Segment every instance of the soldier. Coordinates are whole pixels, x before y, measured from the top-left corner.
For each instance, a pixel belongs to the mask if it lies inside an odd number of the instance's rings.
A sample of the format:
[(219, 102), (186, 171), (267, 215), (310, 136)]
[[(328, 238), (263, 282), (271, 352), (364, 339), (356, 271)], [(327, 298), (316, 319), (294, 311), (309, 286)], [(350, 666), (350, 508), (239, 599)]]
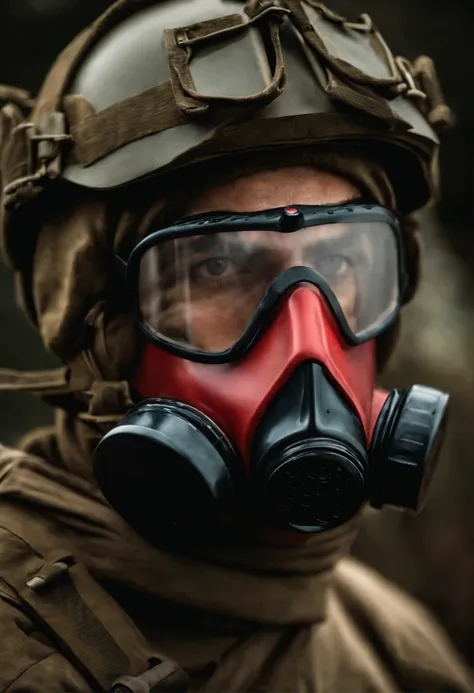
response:
[(47, 345), (66, 366), (47, 374), (2, 372), (3, 389), (34, 390), (56, 407), (55, 427), (31, 433), (17, 450), (0, 451), (0, 683), (3, 691), (186, 691), (470, 691), (469, 674), (438, 625), (420, 605), (347, 555), (367, 504), (416, 509), (424, 497), (440, 440), (448, 396), (421, 385), (388, 393), (376, 389), (376, 380), (395, 342), (400, 309), (414, 294), (418, 273), (418, 245), (410, 215), (436, 195), (437, 128), (449, 116), (430, 60), (395, 57), (367, 14), (351, 22), (313, 0), (166, 0), (119, 0), (63, 52), (49, 74), (32, 111), (19, 91), (3, 89), (12, 101), (3, 108), (1, 121), (2, 223), (4, 253), (16, 274), (21, 303)]

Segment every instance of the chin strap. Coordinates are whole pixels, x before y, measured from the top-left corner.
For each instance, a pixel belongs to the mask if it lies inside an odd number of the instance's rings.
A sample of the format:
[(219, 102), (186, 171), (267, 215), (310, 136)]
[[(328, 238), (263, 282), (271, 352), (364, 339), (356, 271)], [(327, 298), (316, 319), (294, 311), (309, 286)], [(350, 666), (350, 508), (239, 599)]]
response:
[(24, 392), (36, 395), (53, 405), (68, 409), (75, 408), (79, 419), (93, 423), (104, 424), (113, 424), (118, 422), (133, 404), (129, 383), (125, 381), (117, 381), (95, 380), (91, 382), (84, 382), (84, 378), (73, 379), (70, 368), (63, 367), (59, 369), (31, 371), (20, 371), (9, 369), (0, 369), (0, 392)]
[(40, 396), (57, 395), (69, 393), (70, 389), (68, 383), (68, 370), (65, 366), (59, 369), (31, 371), (21, 371), (10, 369), (0, 369), (0, 392), (29, 392)]
[(28, 91), (11, 85), (0, 84), (0, 100), (14, 104), (23, 110), (31, 111), (35, 106), (35, 101)]

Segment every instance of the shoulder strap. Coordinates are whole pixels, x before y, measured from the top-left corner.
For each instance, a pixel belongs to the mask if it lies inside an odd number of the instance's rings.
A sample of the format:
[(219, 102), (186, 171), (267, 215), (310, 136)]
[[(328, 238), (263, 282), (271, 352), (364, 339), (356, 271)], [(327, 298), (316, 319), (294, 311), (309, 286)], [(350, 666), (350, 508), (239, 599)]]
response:
[(3, 501), (0, 511), (0, 543), (1, 549), (0, 578), (14, 594), (19, 606), (35, 620), (57, 645), (59, 649), (84, 676), (94, 691), (140, 692), (155, 691), (187, 691), (187, 675), (177, 664), (152, 651), (145, 639), (125, 612), (115, 601), (92, 577), (67, 549), (50, 546), (55, 543), (44, 531), (44, 523), (37, 523), (34, 514), (23, 512), (15, 506)]

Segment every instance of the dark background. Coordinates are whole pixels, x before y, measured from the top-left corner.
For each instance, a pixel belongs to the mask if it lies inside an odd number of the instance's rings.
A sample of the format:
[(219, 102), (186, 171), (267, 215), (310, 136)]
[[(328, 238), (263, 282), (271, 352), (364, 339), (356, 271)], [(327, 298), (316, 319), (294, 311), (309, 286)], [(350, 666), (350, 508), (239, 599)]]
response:
[[(457, 117), (456, 128), (444, 136), (441, 160), (443, 200), (435, 212), (423, 214), (424, 278), (415, 302), (406, 309), (402, 338), (383, 382), (386, 387), (404, 387), (416, 382), (437, 387), (452, 393), (451, 420), (448, 437), (430, 498), (423, 511), (416, 517), (391, 511), (371, 514), (354, 551), (431, 606), (469, 660), (474, 665), (474, 343), (473, 142), (473, 0), (334, 0), (330, 7), (352, 18), (361, 11), (370, 13), (395, 53), (412, 59), (423, 52), (434, 58), (447, 98)], [(111, 3), (105, 0), (0, 0), (0, 83), (14, 84), (36, 92), (49, 65), (66, 43)], [(56, 364), (52, 356), (44, 352), (38, 338), (15, 306), (10, 272), (0, 265), (0, 367), (41, 368)], [(47, 407), (26, 395), (0, 395), (0, 441), (12, 444), (29, 428), (52, 420)]]

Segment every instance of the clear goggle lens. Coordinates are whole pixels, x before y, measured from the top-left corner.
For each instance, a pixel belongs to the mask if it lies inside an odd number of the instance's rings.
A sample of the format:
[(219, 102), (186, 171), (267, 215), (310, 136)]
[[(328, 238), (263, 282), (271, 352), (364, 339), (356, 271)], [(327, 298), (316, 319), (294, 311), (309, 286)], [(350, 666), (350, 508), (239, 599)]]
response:
[(263, 298), (271, 285), (287, 270), (294, 267), (304, 267), (314, 271), (329, 285), (353, 335), (357, 338), (385, 323), (397, 309), (399, 302), (399, 266), (396, 238), (390, 223), (380, 221), (320, 224), (288, 233), (266, 230), (208, 231), (195, 235), (159, 240), (142, 255), (139, 270), (139, 304), (142, 320), (150, 331), (168, 342), (203, 353), (214, 354), (228, 350), (238, 342), (256, 314)]

